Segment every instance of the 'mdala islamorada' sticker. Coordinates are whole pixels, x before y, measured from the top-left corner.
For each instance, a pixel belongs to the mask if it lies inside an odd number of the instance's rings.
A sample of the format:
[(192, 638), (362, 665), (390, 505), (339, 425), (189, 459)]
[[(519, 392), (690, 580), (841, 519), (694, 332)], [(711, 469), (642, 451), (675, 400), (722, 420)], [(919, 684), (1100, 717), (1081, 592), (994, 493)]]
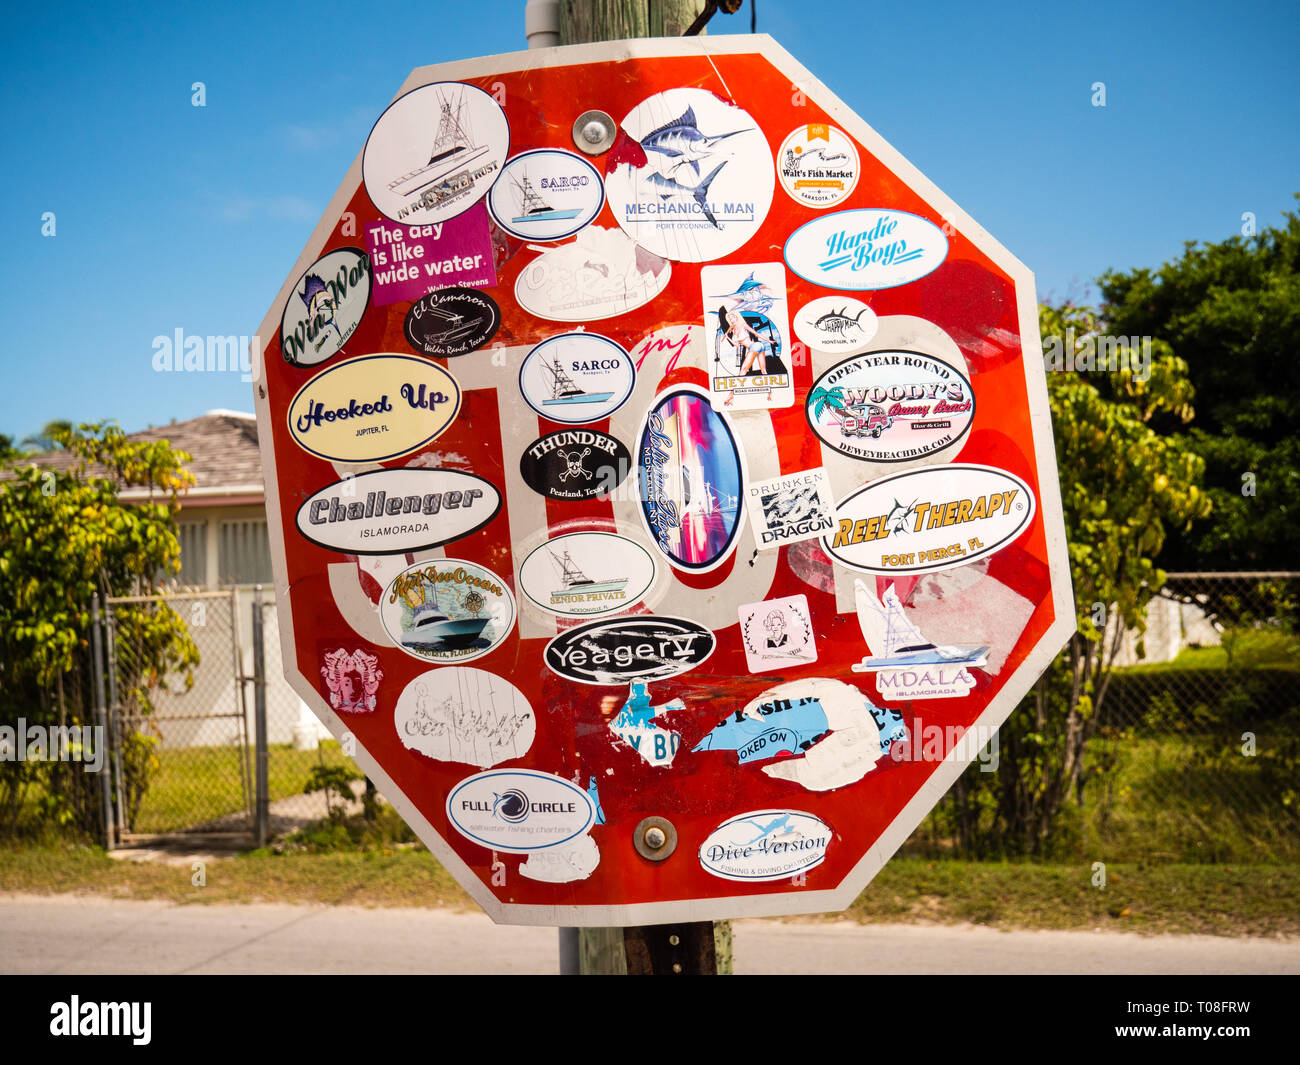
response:
[(789, 335), (785, 270), (781, 263), (704, 267), (701, 272), (705, 332), (712, 346), (709, 358), (710, 391), (715, 406), (738, 410), (769, 409), (790, 406), (795, 401), (787, 347)]
[(830, 826), (812, 814), (790, 810), (760, 810), (737, 815), (713, 830), (700, 847), (699, 858), (702, 867), (714, 876), (733, 881), (772, 881), (786, 879), (816, 867), (823, 862), (833, 836)]
[(477, 350), (490, 341), (500, 327), (501, 317), (499, 306), (487, 293), (471, 288), (451, 287), (434, 290), (413, 302), (404, 320), (404, 330), (407, 340), (415, 351), (427, 356), (448, 357), (466, 354)]
[(451, 469), (417, 467), (366, 472), (319, 489), (300, 506), (295, 520), (301, 536), (320, 546), (350, 554), (395, 554), (435, 547), (458, 539), (486, 525), (501, 508), (501, 493), (490, 482), (473, 474)]
[(948, 251), (948, 239), (940, 227), (919, 216), (891, 209), (858, 209), (838, 212), (808, 222), (789, 236), (784, 249), (785, 262), (796, 275), (824, 287), (842, 290), (872, 290), (896, 287), (924, 277), (943, 263)]
[(701, 88), (674, 88), (647, 98), (623, 119), (622, 128), (630, 139), (617, 144), (608, 156), (606, 194), (617, 222), (639, 245), (674, 261), (709, 262), (736, 251), (758, 231), (770, 207), (775, 185), (770, 148), (757, 122), (747, 113)]
[(585, 834), (596, 822), (595, 806), (586, 792), (561, 777), (530, 770), (493, 770), (470, 777), (457, 784), (448, 795), (446, 809), (449, 821), (462, 835), (488, 848), (511, 853), (527, 853), (562, 846)]
[(820, 539), (824, 550), (837, 561), (852, 569), (878, 574), (919, 573), (955, 568), (992, 554), (1024, 534), (1036, 510), (1035, 499), (1027, 483), (1006, 471), (978, 465), (950, 464), (893, 474), (871, 482), (839, 502), (836, 509), (836, 530)]
[(384, 590), (380, 603), (380, 619), (387, 633), (403, 651), (417, 659), (438, 664), (461, 664), (481, 657), (500, 646), (514, 624), (516, 612), (514, 597), (508, 586), (497, 574), (473, 562), (449, 558), (419, 562), (397, 574)]
[(790, 133), (782, 144), (777, 157), (777, 172), (783, 188), (797, 202), (815, 209), (826, 209), (842, 202), (851, 194), (857, 183), (860, 170), (860, 159), (855, 144), (842, 130), (825, 123), (813, 123), (800, 126)]
[(741, 527), (743, 507), (741, 495), (744, 463), (738, 441), (725, 415), (713, 409), (707, 394), (694, 386), (681, 385), (657, 397), (648, 413), (638, 441), (639, 512), (653, 542), (674, 567), (693, 572), (706, 572), (720, 566), (735, 548)]
[(641, 247), (620, 230), (592, 225), (580, 231), (572, 241), (542, 253), (521, 271), (515, 285), (515, 296), (521, 308), (538, 317), (561, 322), (586, 322), (619, 316), (646, 304), (665, 290), (672, 272), (668, 260)]
[(589, 685), (617, 685), (666, 679), (683, 673), (706, 660), (717, 646), (712, 631), (688, 619), (654, 615), (636, 615), (595, 621), (566, 630), (549, 642), (544, 650), (544, 662), (553, 672), (566, 679)]
[(536, 733), (536, 717), (525, 696), (511, 682), (481, 669), (451, 666), (426, 672), (409, 682), (398, 699), (394, 713), (394, 726), (403, 745), (438, 761), (464, 762), (485, 768), (527, 755)]
[(509, 126), (504, 112), (491, 95), (478, 88), (458, 82), (442, 82), (417, 87), (392, 102), (376, 122), (363, 149), (362, 173), (366, 191), (377, 208), (389, 219), (413, 225), (433, 223), (459, 215), (481, 199), (500, 175), (509, 147)]
[(353, 333), (367, 309), (371, 290), (371, 274), (369, 261), (362, 249), (349, 247), (334, 250), (321, 257), (298, 279), (283, 310), (280, 335), (282, 355), (289, 364), (306, 367), (319, 364), (338, 353)]
[(834, 528), (833, 501), (828, 477), (823, 467), (747, 484), (745, 495), (757, 548), (764, 549), (815, 538)]
[(816, 380), (805, 401), (809, 427), (832, 449), (855, 459), (878, 462), (910, 462), (945, 449), (961, 441), (971, 426), (975, 412), (974, 392), (970, 382), (958, 369), (938, 357), (915, 351), (880, 350), (857, 355), (832, 367)]
[(307, 452), (329, 461), (355, 463), (387, 460), (419, 450), (442, 433), (455, 418), (460, 406), (460, 388), (450, 373), (438, 365), (411, 355), (383, 353), (353, 358), (337, 364), (309, 379), (292, 399), (287, 416), (289, 430), (296, 443)]
[(539, 438), (526, 448), (520, 459), (521, 478), (535, 491), (549, 498), (564, 501), (581, 501), (606, 495), (625, 479), (631, 468), (631, 454), (620, 440), (596, 430), (583, 428), (558, 431)]
[(538, 414), (553, 421), (575, 424), (593, 422), (609, 416), (627, 400), (635, 383), (635, 366), (627, 352), (614, 341), (594, 333), (574, 332), (549, 338), (532, 349), (522, 363), (519, 374), (519, 386), (525, 400)]
[(529, 553), (519, 568), (520, 592), (531, 602), (551, 614), (573, 617), (591, 616), (622, 611), (638, 602), (653, 585), (657, 570), (653, 556), (642, 546), (621, 536), (603, 532), (578, 532), (555, 537)]
[(828, 296), (814, 299), (799, 310), (794, 319), (794, 332), (809, 348), (837, 355), (854, 354), (866, 350), (878, 329), (877, 315), (866, 304), (847, 296)]
[(572, 235), (587, 225), (599, 214), (604, 202), (604, 184), (600, 173), (585, 159), (571, 152), (547, 148), (525, 152), (509, 160), (488, 196), (488, 206), (498, 226), (521, 240), (553, 241)]

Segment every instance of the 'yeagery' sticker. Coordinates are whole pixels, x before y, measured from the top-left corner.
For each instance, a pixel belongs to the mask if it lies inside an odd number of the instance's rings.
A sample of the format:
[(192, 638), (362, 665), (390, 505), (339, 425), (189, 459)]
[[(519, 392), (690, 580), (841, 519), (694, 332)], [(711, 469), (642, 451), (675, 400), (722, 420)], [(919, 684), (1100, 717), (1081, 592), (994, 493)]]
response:
[(859, 155), (853, 141), (837, 127), (824, 123), (812, 123), (798, 127), (788, 135), (782, 144), (777, 159), (777, 170), (783, 189), (797, 202), (816, 209), (825, 209), (839, 204), (849, 196), (857, 184), (860, 170)]
[(794, 404), (794, 393), (788, 347), (789, 331), (785, 271), (781, 263), (705, 267), (700, 271), (706, 336), (711, 347), (709, 363), (710, 391), (714, 407), (739, 410), (780, 408)]

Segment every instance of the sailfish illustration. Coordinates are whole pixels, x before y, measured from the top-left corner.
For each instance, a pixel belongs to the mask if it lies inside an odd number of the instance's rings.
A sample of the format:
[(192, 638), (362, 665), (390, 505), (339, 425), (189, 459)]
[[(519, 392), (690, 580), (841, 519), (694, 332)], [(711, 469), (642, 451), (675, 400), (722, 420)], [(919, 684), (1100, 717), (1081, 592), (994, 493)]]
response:
[(661, 199), (666, 200), (675, 195), (689, 196), (696, 201), (705, 217), (715, 228), (720, 228), (707, 202), (709, 186), (727, 161), (725, 160), (693, 186), (684, 185), (673, 178), (655, 172), (650, 174), (647, 179), (656, 190)]

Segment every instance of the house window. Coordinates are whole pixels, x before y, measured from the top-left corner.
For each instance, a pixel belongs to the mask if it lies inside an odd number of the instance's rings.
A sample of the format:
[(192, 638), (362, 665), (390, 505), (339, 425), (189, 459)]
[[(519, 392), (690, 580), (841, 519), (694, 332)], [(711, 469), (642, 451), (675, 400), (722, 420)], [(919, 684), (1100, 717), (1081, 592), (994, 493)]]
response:
[(176, 578), (179, 584), (186, 587), (202, 587), (207, 585), (206, 547), (207, 523), (179, 523), (178, 531), (181, 559), (181, 569)]
[(272, 584), (273, 580), (267, 524), (263, 519), (220, 522), (218, 545), (219, 580), (222, 585)]

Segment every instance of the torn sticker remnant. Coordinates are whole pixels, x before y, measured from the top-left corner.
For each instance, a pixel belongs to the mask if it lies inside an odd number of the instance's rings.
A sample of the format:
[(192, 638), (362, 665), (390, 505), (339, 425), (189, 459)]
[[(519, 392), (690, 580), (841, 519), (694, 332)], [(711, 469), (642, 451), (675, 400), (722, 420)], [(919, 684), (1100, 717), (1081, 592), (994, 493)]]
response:
[(635, 751), (650, 765), (660, 767), (671, 766), (680, 742), (680, 736), (675, 732), (655, 724), (654, 720), (659, 714), (684, 709), (685, 705), (682, 700), (676, 699), (664, 704), (651, 706), (646, 684), (637, 682), (631, 685), (628, 699), (609, 725), (609, 730)]

